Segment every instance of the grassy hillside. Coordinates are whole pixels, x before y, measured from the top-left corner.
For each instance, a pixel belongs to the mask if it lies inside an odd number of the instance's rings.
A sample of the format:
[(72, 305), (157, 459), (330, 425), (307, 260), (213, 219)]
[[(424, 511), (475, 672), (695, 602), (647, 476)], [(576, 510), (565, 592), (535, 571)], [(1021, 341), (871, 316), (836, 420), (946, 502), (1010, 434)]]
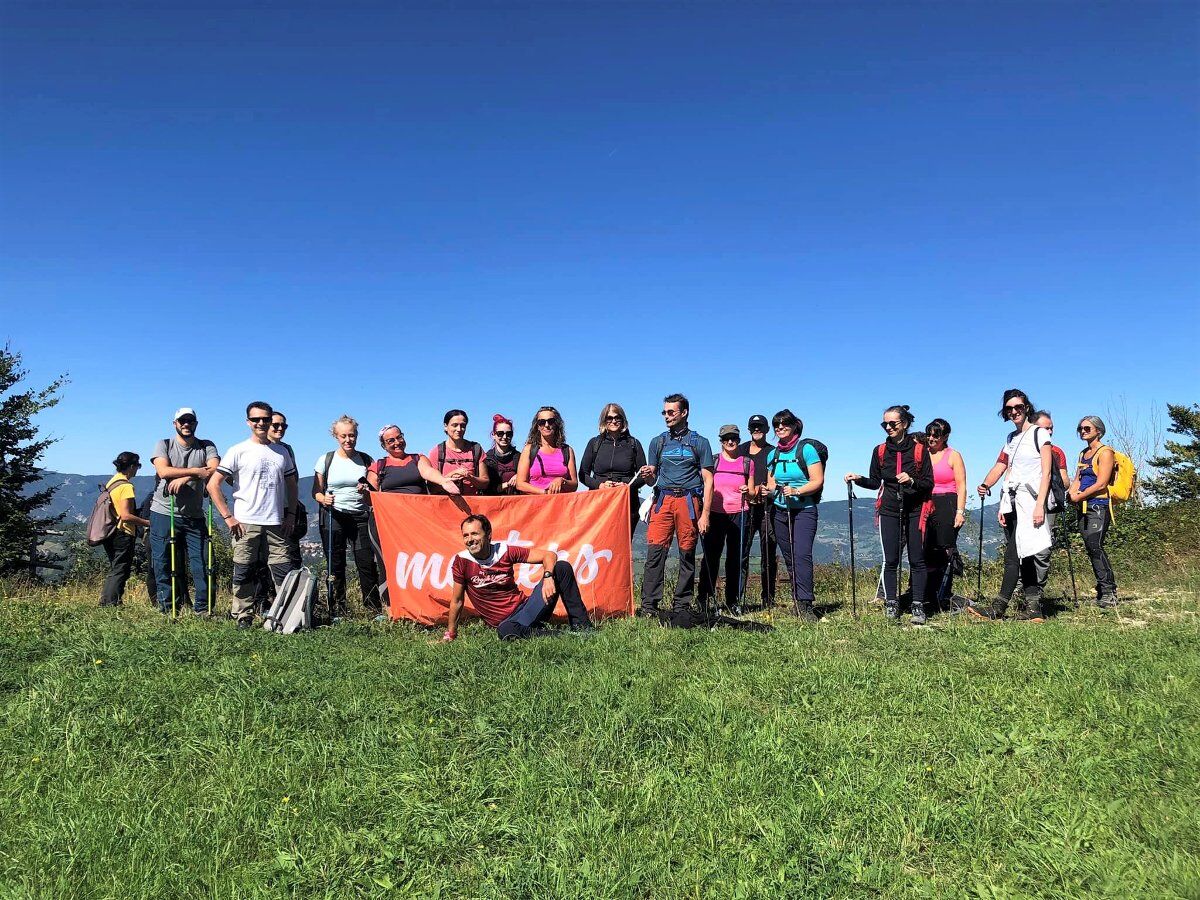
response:
[(286, 639), (187, 617), (172, 625), (138, 604), (116, 612), (93, 608), (95, 587), (9, 590), (0, 605), (0, 896), (11, 897), (850, 897), (1200, 897), (1200, 614), (1195, 593), (1147, 589), (1115, 615), (1084, 607), (1039, 626), (945, 620), (926, 630), (885, 628), (876, 609), (855, 623), (845, 607), (808, 628), (778, 615), (774, 634), (668, 631), (637, 621), (610, 623), (592, 638), (562, 637), (509, 646), (476, 624), (448, 647), (410, 626), (355, 623)]

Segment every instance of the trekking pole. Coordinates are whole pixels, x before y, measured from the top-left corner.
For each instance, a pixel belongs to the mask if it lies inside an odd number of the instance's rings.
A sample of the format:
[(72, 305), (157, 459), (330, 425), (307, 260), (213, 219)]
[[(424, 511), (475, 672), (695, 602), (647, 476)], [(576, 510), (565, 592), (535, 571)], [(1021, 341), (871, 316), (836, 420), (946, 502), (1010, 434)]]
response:
[[(985, 497), (981, 495), (980, 500), (979, 518), (980, 516), (977, 567), (977, 591), (976, 598), (978, 602), (983, 603), (982, 586), (982, 560), (983, 546), (984, 524), (984, 507)], [(990, 496), (990, 489), (987, 489), (986, 496)]]
[(854, 516), (853, 502), (855, 498), (852, 482), (847, 482), (850, 543), (852, 604), (852, 612), (854, 619), (858, 618), (857, 605), (855, 547)]
[(740, 515), (739, 538), (739, 564), (738, 568), (739, 580), (737, 595), (738, 612), (740, 616), (744, 609), (744, 595), (748, 573), (749, 561), (748, 547), (746, 541), (748, 534), (748, 506), (746, 495), (743, 493)]
[(325, 506), (323, 510), (325, 516), (327, 532), (326, 537), (326, 561), (327, 565), (326, 578), (327, 607), (331, 627), (334, 623), (335, 613), (334, 615), (335, 605), (333, 587), (334, 580), (332, 570), (332, 552), (333, 546), (332, 513), (330, 507)]
[(1071, 543), (1071, 530), (1068, 525), (1065, 505), (1060, 515), (1062, 519), (1061, 530), (1068, 559), (1068, 566), (1072, 588), (1074, 605), (1073, 609), (1078, 610), (1079, 604), (1076, 581), (1073, 569), (1073, 562), (1070, 543)]
[(175, 507), (175, 500), (174, 495), (169, 495), (169, 553), (171, 588), (172, 614), (173, 619), (177, 617), (177, 607), (176, 584), (177, 580), (176, 561)]
[[(790, 546), (790, 554), (791, 558), (790, 573), (793, 613), (799, 618), (801, 614), (797, 594), (797, 586), (798, 582), (795, 564), (795, 552), (794, 511), (790, 504), (787, 505), (789, 526), (788, 531)], [(787, 499), (785, 496), (785, 504)]]
[(210, 497), (207, 514), (207, 556), (206, 560), (207, 598), (207, 614), (211, 617), (215, 617), (215, 587), (213, 537), (213, 505)]

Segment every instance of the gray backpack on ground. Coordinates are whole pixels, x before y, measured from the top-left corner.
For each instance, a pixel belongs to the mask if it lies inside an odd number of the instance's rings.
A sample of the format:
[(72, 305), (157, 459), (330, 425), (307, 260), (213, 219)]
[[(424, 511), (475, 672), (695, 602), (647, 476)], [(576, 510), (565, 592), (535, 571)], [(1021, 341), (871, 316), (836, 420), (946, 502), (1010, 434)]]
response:
[(299, 630), (312, 628), (312, 610), (319, 584), (306, 567), (302, 567), (289, 572), (282, 581), (272, 605), (265, 615), (263, 626), (264, 630), (285, 634), (289, 634)]

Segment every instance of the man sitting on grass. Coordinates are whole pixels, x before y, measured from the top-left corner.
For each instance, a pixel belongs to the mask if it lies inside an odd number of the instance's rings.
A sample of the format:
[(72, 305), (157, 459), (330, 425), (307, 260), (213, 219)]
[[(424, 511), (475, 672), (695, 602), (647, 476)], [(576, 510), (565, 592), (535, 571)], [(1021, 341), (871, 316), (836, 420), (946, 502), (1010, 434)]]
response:
[[(455, 556), (452, 563), (453, 593), (444, 641), (454, 641), (465, 596), (469, 596), (476, 612), (491, 626), (496, 628), (502, 640), (521, 639), (543, 632), (561, 594), (572, 631), (589, 631), (593, 628), (582, 600), (573, 570), (567, 562), (560, 562), (552, 550), (516, 547), (502, 542), (492, 543), (492, 525), (486, 516), (474, 514), (465, 518), (460, 527), (466, 550)], [(526, 562), (542, 565), (544, 569), (542, 579), (528, 598), (518, 591), (513, 567)]]

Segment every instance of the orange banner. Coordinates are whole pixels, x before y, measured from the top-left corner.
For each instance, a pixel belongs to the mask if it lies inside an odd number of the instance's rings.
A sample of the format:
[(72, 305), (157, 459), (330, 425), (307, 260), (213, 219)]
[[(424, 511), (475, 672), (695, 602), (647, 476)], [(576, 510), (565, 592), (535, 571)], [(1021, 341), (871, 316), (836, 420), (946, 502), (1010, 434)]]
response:
[[(387, 576), (391, 617), (431, 625), (446, 623), (452, 592), (451, 566), (454, 555), (464, 550), (459, 524), (469, 514), (484, 514), (493, 524), (493, 540), (516, 546), (536, 547), (557, 551), (560, 560), (572, 564), (584, 602), (594, 620), (633, 615), (633, 583), (629, 495), (625, 489), (607, 489), (568, 494), (489, 497), (459, 497), (378, 493), (370, 494)], [(528, 594), (541, 578), (541, 565), (518, 565), (515, 575), (518, 585)], [(468, 598), (463, 613), (475, 615)], [(555, 618), (566, 619), (561, 603)]]

